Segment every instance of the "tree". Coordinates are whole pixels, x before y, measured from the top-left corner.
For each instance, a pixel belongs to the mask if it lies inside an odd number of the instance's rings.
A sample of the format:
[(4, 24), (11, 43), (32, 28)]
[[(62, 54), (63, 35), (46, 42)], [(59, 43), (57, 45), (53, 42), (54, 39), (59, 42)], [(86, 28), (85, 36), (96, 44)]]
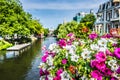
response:
[(49, 32), (49, 29), (48, 28), (44, 28), (44, 35), (47, 36)]
[(83, 18), (81, 19), (80, 23), (85, 23), (85, 26), (89, 27), (91, 30), (96, 20), (95, 16), (93, 15), (95, 14), (90, 13), (92, 14), (88, 14)]
[(63, 38), (69, 33), (73, 33), (78, 36), (79, 36), (80, 31), (79, 33), (79, 31), (81, 26), (78, 26), (78, 23), (74, 21), (69, 22), (64, 24), (59, 24), (56, 31), (55, 31), (57, 34), (58, 39), (59, 38)]
[(64, 24), (59, 24), (57, 28), (54, 33), (56, 34), (58, 38), (65, 38), (68, 33), (72, 33), (76, 35), (76, 37), (81, 38), (86, 38), (86, 35), (87, 37), (90, 31), (89, 27), (87, 27), (85, 22), (83, 23), (78, 23), (80, 24), (76, 23), (78, 22), (72, 21)]
[(4, 37), (6, 37), (4, 36), (9, 34), (12, 38), (14, 35), (15, 34), (24, 36), (28, 36), (32, 34), (39, 34), (44, 33), (44, 29), (42, 25), (39, 21), (40, 20), (33, 19), (31, 14), (28, 13), (23, 10), (22, 5), (19, 0), (0, 0), (0, 35)]

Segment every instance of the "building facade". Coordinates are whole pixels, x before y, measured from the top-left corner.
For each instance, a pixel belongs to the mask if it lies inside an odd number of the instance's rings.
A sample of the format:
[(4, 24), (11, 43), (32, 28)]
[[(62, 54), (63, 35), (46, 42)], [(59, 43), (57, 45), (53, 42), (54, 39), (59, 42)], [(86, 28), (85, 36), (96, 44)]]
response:
[(95, 27), (92, 29), (95, 31), (102, 34), (107, 33), (109, 33), (111, 28), (120, 28), (120, 0), (109, 0), (109, 1), (100, 5), (97, 13), (97, 20), (95, 24)]

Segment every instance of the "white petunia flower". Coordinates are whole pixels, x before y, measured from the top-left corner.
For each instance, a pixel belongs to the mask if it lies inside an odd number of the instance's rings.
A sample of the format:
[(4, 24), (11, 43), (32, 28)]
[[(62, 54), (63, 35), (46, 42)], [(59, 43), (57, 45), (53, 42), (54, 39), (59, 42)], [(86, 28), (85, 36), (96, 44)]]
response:
[(75, 54), (75, 49), (77, 48), (73, 45), (66, 45), (64, 48), (71, 54)]
[(43, 69), (44, 70), (48, 69), (47, 68), (47, 65), (46, 64), (41, 62), (39, 66), (38, 67)]
[(77, 62), (79, 58), (80, 57), (75, 54), (74, 54), (72, 55), (71, 56), (71, 61)]
[(69, 52), (68, 54), (66, 51), (66, 58), (68, 59)]
[(87, 77), (83, 76), (81, 78), (82, 80), (86, 80), (84, 79)]
[(99, 50), (98, 51), (106, 52), (107, 48), (106, 46), (104, 47), (99, 47)]
[(82, 76), (81, 79), (82, 80), (89, 80), (86, 76)]
[(72, 48), (75, 52), (76, 49), (76, 46), (75, 45), (71, 45), (71, 50)]
[(120, 80), (120, 78), (119, 74), (113, 73), (112, 76), (118, 79), (119, 80)]
[(86, 43), (84, 40), (79, 40), (81, 44), (82, 45)]
[(56, 66), (52, 66), (47, 69), (49, 71), (54, 69), (55, 67)]
[(42, 76), (38, 79), (41, 80), (45, 80), (46, 76)]
[(117, 62), (116, 60), (110, 60), (109, 62), (108, 60), (108, 65), (111, 66), (115, 65)]
[(74, 48), (73, 50), (72, 47), (69, 51), (70, 54), (73, 55), (75, 54)]
[(47, 76), (48, 80), (53, 80), (53, 77), (50, 75)]
[(46, 63), (50, 66), (54, 65), (53, 64), (53, 60), (52, 56), (48, 56), (46, 60), (47, 60)]
[(85, 47), (83, 50), (84, 53), (84, 51), (88, 51), (87, 47), (86, 49)]
[(120, 67), (116, 64), (115, 64), (111, 66), (111, 70), (114, 71), (115, 71)]
[(62, 48), (65, 48), (66, 50), (70, 50), (71, 49), (71, 45), (67, 45)]
[(70, 75), (65, 71), (60, 74), (61, 78), (61, 80), (70, 80)]
[(98, 79), (92, 78), (89, 79), (92, 80), (96, 80)]
[(90, 47), (92, 50), (99, 50), (99, 46), (96, 44), (91, 44)]
[(113, 44), (117, 44), (118, 43), (117, 40), (111, 39), (107, 40)]
[(81, 53), (82, 58), (85, 59), (90, 59), (91, 55), (90, 57), (91, 51), (88, 51), (87, 49), (85, 50)]
[(55, 43), (54, 43), (50, 44), (50, 45), (48, 49), (52, 51), (53, 50), (57, 47), (59, 46)]
[(102, 47), (108, 46), (107, 45), (107, 40), (103, 38), (102, 37), (99, 41), (98, 39), (98, 45)]
[(54, 53), (59, 53), (61, 51), (59, 49), (55, 48), (55, 49), (51, 51)]
[(80, 45), (79, 44), (79, 42), (74, 42), (73, 44), (76, 46)]
[(39, 67), (41, 68), (46, 64), (42, 62), (41, 62), (40, 63)]

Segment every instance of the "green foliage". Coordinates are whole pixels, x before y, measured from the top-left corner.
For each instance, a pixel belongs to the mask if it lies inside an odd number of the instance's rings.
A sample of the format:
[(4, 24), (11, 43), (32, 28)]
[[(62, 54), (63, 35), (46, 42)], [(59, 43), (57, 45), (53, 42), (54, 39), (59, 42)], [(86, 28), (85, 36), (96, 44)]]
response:
[(92, 27), (94, 24), (96, 20), (95, 16), (93, 15), (95, 14), (88, 14), (83, 18), (81, 19), (80, 23), (85, 23), (87, 26), (88, 27), (91, 29), (92, 29)]
[(13, 45), (3, 40), (0, 40), (0, 50), (3, 50), (11, 46)]
[[(65, 38), (68, 33), (72, 33), (76, 35), (76, 37), (83, 38), (87, 38), (85, 37), (89, 34), (90, 30), (87, 26), (86, 23), (80, 23), (78, 24), (77, 22), (73, 21), (71, 22), (70, 22), (63, 24), (59, 24), (57, 28), (54, 33), (56, 35), (57, 35), (58, 38)], [(84, 27), (86, 29), (88, 30), (85, 32), (83, 32)]]
[(87, 15), (83, 18), (81, 20), (79, 24), (78, 23), (74, 21), (63, 24), (59, 24), (57, 28), (54, 33), (56, 35), (57, 35), (58, 38), (65, 38), (66, 35), (71, 32), (75, 34), (77, 36), (75, 37), (83, 38), (87, 38), (85, 37), (89, 35), (88, 34), (92, 31), (89, 29), (92, 29), (92, 27), (94, 24), (94, 23), (96, 20), (95, 16), (93, 14), (89, 14)]
[(61, 24), (58, 26), (57, 33), (58, 31), (57, 35), (58, 33), (58, 38), (64, 38), (67, 34), (71, 32), (76, 33), (78, 30), (78, 26), (77, 22), (73, 21), (71, 22), (69, 22), (65, 24)]
[(49, 32), (49, 29), (45, 28), (44, 31), (44, 36), (47, 36)]
[(58, 31), (61, 25), (62, 27), (62, 24), (61, 24), (60, 23), (55, 31), (54, 29), (54, 34), (57, 35), (58, 35)]
[(120, 48), (120, 37), (118, 40), (118, 45)]
[(3, 38), (4, 36), (9, 34), (10, 36), (14, 36), (14, 34), (25, 36), (28, 36), (32, 34), (39, 34), (44, 32), (44, 30), (42, 26), (39, 22), (39, 20), (32, 19), (32, 18), (31, 14), (28, 13), (24, 11), (21, 4), (19, 0), (0, 0), (0, 34)]

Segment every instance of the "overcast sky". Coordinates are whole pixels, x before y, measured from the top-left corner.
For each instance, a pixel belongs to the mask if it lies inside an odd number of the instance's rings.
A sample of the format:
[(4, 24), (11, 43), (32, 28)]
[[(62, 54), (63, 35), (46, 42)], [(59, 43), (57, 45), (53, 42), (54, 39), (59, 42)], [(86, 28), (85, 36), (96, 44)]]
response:
[(46, 27), (51, 29), (52, 28), (56, 28), (58, 24), (63, 23), (63, 20), (67, 21), (71, 21), (76, 14), (76, 13), (81, 12), (89, 12), (91, 8), (92, 9), (93, 9), (95, 13), (97, 12), (99, 5), (109, 0), (20, 0), (22, 3), (24, 10), (32, 14), (34, 18), (40, 19), (40, 21), (44, 27)]

